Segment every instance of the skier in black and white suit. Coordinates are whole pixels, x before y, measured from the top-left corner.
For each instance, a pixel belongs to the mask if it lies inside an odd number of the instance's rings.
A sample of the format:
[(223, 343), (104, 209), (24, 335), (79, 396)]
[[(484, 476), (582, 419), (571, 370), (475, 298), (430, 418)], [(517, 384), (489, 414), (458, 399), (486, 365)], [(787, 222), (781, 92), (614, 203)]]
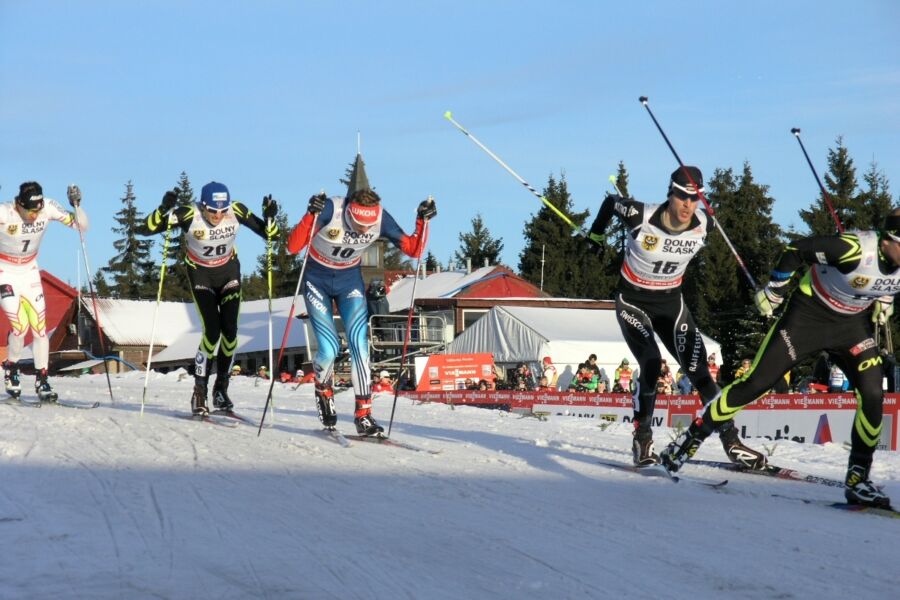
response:
[[(654, 337), (655, 332), (705, 401), (709, 402), (718, 395), (719, 389), (709, 372), (705, 345), (681, 293), (681, 285), (689, 262), (703, 246), (715, 223), (706, 213), (698, 210), (699, 193), (703, 192), (702, 174), (697, 167), (687, 166), (672, 172), (666, 201), (658, 206), (614, 195), (606, 197), (591, 228), (589, 239), (601, 248), (605, 247), (605, 232), (613, 217), (617, 216), (629, 231), (616, 297), (617, 320), (630, 350), (638, 360), (640, 371), (633, 398), (634, 422), (633, 460), (636, 465), (654, 464), (659, 460), (653, 449), (651, 424), (656, 400), (656, 383), (661, 370), (661, 354)], [(728, 457), (757, 469), (766, 460), (754, 450), (748, 456), (732, 423), (719, 433)]]
[(242, 296), (240, 264), (235, 246), (236, 236), (240, 225), (244, 225), (264, 239), (277, 237), (279, 231), (275, 218), (277, 214), (277, 203), (269, 195), (263, 199), (263, 219), (257, 216), (241, 202), (232, 201), (227, 187), (223, 183), (211, 182), (203, 186), (199, 202), (178, 206), (177, 190), (166, 192), (160, 206), (136, 229), (139, 235), (152, 235), (173, 227), (183, 231), (186, 248), (185, 262), (191, 286), (191, 292), (202, 323), (203, 331), (195, 361), (195, 384), (191, 401), (192, 413), (200, 419), (208, 414), (207, 399), (208, 381), (214, 356), (216, 365), (216, 380), (213, 391), (213, 403), (216, 410), (230, 412), (234, 405), (227, 393), (233, 355), (237, 347), (238, 319)]

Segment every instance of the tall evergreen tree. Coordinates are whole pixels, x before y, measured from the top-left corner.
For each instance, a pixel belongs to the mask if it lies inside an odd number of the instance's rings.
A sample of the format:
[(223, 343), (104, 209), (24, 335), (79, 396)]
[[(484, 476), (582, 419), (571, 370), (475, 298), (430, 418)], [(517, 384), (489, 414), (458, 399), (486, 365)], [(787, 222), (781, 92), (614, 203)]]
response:
[[(829, 194), (831, 204), (838, 218), (846, 229), (858, 229), (865, 215), (860, 213), (856, 195), (857, 184), (856, 171), (853, 161), (843, 143), (843, 139), (839, 136), (836, 140), (836, 148), (828, 150), (828, 169), (824, 177), (824, 186)], [(807, 210), (800, 210), (800, 216), (809, 228), (809, 235), (834, 235), (837, 231), (837, 225), (820, 190), (818, 198)]]
[[(106, 281), (102, 273), (102, 269), (98, 269), (92, 281), (94, 293), (99, 297), (113, 297), (109, 285)], [(86, 286), (82, 286), (82, 296), (86, 298), (90, 298), (90, 291), (89, 287), (85, 285)]]
[(428, 250), (425, 259), (426, 271), (431, 272), (437, 271), (439, 264), (437, 259), (430, 250)]
[[(185, 263), (186, 246), (181, 228), (171, 230), (167, 260), (166, 280), (163, 290), (163, 299), (171, 301), (188, 301), (192, 300), (191, 288)], [(194, 203), (194, 193), (187, 174), (183, 170), (179, 177), (179, 181), (175, 188), (179, 196), (178, 205)]]
[[(721, 234), (715, 230), (707, 240), (707, 245), (690, 264), (685, 278), (684, 291), (685, 297), (701, 330), (721, 343), (725, 371), (732, 372), (742, 358), (754, 355), (768, 327), (766, 321), (758, 315), (753, 300), (753, 290)], [(718, 221), (753, 277), (760, 285), (768, 281), (768, 275), (783, 247), (783, 233), (780, 227), (772, 221), (772, 207), (775, 200), (768, 195), (768, 186), (755, 182), (749, 163), (745, 163), (741, 175), (736, 177), (731, 169), (717, 169), (707, 184), (708, 198)]]
[(108, 287), (108, 294), (116, 298), (130, 299), (149, 298), (155, 296), (158, 280), (151, 254), (154, 240), (143, 237), (138, 237), (134, 231), (144, 217), (136, 208), (132, 181), (127, 181), (125, 196), (121, 198), (123, 206), (113, 217), (118, 226), (113, 227), (112, 231), (123, 236), (112, 243), (117, 252), (101, 270), (111, 276), (113, 282)]
[[(615, 252), (607, 251), (600, 262), (582, 236), (574, 236), (572, 227), (559, 218), (550, 208), (543, 204), (524, 228), (525, 246), (519, 256), (519, 271), (522, 277), (539, 287), (543, 279), (543, 290), (553, 296), (576, 298), (609, 298), (617, 277), (617, 273), (609, 273), (606, 267), (607, 263), (615, 260)], [(558, 181), (551, 175), (543, 192), (544, 198), (560, 211), (567, 215), (578, 228), (584, 227), (590, 211), (573, 212), (573, 203), (563, 174)]]
[(459, 234), (460, 246), (455, 255), (456, 261), (464, 266), (469, 258), (474, 269), (482, 267), (486, 259), (490, 265), (497, 264), (504, 245), (501, 238), (495, 239), (485, 225), (479, 212), (472, 220), (472, 231)]
[(856, 197), (859, 213), (859, 225), (861, 230), (877, 230), (881, 228), (884, 219), (893, 208), (893, 203), (889, 188), (889, 183), (883, 171), (879, 169), (877, 163), (873, 160), (863, 177), (866, 188), (861, 191)]

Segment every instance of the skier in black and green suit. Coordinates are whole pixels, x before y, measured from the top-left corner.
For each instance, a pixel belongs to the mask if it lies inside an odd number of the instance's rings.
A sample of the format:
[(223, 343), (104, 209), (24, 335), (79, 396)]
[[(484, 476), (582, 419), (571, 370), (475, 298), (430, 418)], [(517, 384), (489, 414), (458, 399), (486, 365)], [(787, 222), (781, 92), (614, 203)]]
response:
[[(804, 359), (825, 350), (849, 378), (858, 403), (851, 434), (851, 448), (845, 482), (845, 495), (848, 503), (890, 507), (889, 497), (871, 482), (869, 473), (882, 430), (883, 379), (883, 358), (874, 340), (875, 327), (886, 324), (893, 311), (893, 298), (900, 290), (900, 209), (895, 209), (885, 220), (881, 230), (846, 233), (835, 236), (810, 237), (791, 243), (782, 254), (767, 286), (756, 292), (755, 301), (761, 313), (768, 316), (786, 299), (784, 311), (769, 330), (748, 372), (723, 390), (721, 395), (707, 406), (700, 417), (661, 453), (661, 461), (672, 471), (677, 471), (695, 452), (705, 438), (716, 428), (733, 419), (738, 411), (768, 392), (783, 374)], [(800, 281), (795, 290), (788, 295), (788, 285), (797, 274)]]

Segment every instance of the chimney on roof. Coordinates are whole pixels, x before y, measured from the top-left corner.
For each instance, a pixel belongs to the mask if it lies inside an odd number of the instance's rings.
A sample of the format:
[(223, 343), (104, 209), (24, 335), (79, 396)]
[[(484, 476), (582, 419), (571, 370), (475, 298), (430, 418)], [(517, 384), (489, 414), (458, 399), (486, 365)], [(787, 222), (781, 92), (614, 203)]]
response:
[(489, 260), (487, 256), (484, 259), (484, 267), (486, 267), (490, 266), (489, 264)]
[(472, 260), (469, 256), (466, 259), (466, 273), (469, 274), (472, 272)]

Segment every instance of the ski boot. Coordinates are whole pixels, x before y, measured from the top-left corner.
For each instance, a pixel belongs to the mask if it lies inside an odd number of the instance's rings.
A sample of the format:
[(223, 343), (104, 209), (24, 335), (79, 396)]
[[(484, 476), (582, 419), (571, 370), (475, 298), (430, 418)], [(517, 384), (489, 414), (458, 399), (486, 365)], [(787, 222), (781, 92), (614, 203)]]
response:
[(636, 427), (633, 433), (633, 461), (634, 465), (641, 467), (647, 466), (659, 463), (659, 457), (654, 451), (654, 446), (652, 436), (652, 432), (650, 428)]
[(13, 398), (18, 399), (21, 395), (21, 388), (17, 364), (10, 361), (4, 361), (3, 366), (5, 373), (4, 377), (6, 393)]
[(195, 378), (195, 384), (191, 400), (192, 416), (197, 419), (201, 419), (208, 416), (209, 413), (206, 405), (207, 395), (207, 383), (205, 379)]
[(356, 396), (356, 406), (354, 423), (358, 434), (362, 436), (383, 436), (384, 429), (378, 424), (371, 415), (371, 396)]
[(865, 466), (851, 463), (848, 468), (847, 474), (845, 480), (845, 497), (848, 503), (889, 509), (891, 508), (890, 499), (882, 490), (873, 484), (869, 478), (869, 468)]
[(330, 384), (319, 384), (318, 381), (315, 385), (315, 394), (318, 413), (319, 418), (323, 425), (327, 429), (334, 429), (337, 422), (337, 415), (333, 398), (333, 391)]
[(234, 404), (230, 399), (227, 392), (229, 383), (229, 377), (217, 375), (213, 390), (213, 403), (215, 411), (232, 412), (234, 408)]
[(383, 435), (384, 430), (373, 418), (370, 413), (364, 415), (355, 417), (354, 422), (358, 434), (362, 436), (379, 436)]
[(699, 417), (671, 443), (664, 449), (660, 455), (660, 461), (667, 470), (671, 472), (677, 472), (683, 464), (693, 457), (697, 450), (706, 438), (711, 432), (704, 425), (702, 417)]
[(730, 420), (718, 428), (719, 437), (725, 452), (731, 462), (744, 468), (750, 470), (761, 470), (765, 468), (767, 463), (766, 457), (761, 453), (743, 444), (733, 421)]
[(48, 381), (47, 376), (47, 369), (43, 368), (37, 374), (35, 384), (35, 390), (39, 398), (43, 402), (55, 402), (58, 398), (58, 394), (53, 390)]

